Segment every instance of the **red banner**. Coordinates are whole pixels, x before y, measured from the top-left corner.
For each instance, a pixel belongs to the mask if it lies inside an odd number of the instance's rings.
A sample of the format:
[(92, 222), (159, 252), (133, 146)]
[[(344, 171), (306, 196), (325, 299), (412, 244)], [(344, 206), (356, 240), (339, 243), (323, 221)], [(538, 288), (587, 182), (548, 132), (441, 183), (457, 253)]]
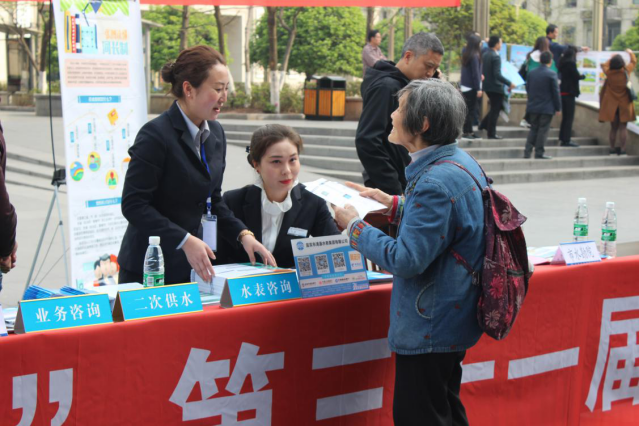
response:
[[(391, 286), (383, 285), (358, 293), (230, 309), (209, 307), (202, 313), (69, 330), (0, 338), (0, 417), (3, 425), (223, 425), (227, 424), (254, 425), (392, 425), (393, 360), (386, 343)], [(465, 358), (462, 396), (472, 425), (637, 425), (639, 419), (639, 371), (639, 285), (639, 256), (580, 266), (539, 268), (532, 280), (529, 294), (511, 335), (500, 343), (485, 337)]]
[[(341, 1), (339, 0), (141, 0), (140, 4), (169, 5), (192, 5), (215, 6), (260, 6), (283, 7), (391, 7), (395, 8), (402, 7), (420, 8), (433, 7), (459, 7), (461, 0), (351, 0)], [(31, 0), (38, 2), (43, 2), (49, 0)], [(21, 1), (19, 0), (7, 0), (10, 1)]]
[(422, 8), (431, 7), (460, 7), (460, 0), (352, 0), (343, 1), (339, 0), (209, 0), (141, 0), (141, 4), (174, 5), (213, 5), (236, 6), (260, 6), (283, 7), (391, 7), (395, 8), (400, 7)]

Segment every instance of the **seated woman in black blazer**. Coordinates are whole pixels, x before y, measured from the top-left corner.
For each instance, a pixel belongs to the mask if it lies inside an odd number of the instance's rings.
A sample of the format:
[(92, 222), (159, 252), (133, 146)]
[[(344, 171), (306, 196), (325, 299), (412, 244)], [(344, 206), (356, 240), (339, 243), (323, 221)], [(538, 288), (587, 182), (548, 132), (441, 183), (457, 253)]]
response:
[(217, 216), (219, 236), (218, 243), (224, 239), (235, 242), (240, 241), (246, 251), (253, 255), (258, 251), (265, 263), (274, 264), (273, 256), (252, 235), (241, 221), (237, 220), (223, 202), (221, 195), (221, 185), (225, 167), (226, 139), (222, 127), (216, 120), (227, 95), (229, 78), (223, 55), (208, 46), (196, 46), (182, 51), (175, 62), (165, 65), (162, 70), (163, 80), (171, 84), (171, 92), (177, 99), (169, 110), (142, 126), (129, 153), (131, 157), (122, 194), (122, 213), (129, 223), (122, 242), (118, 260), (121, 266), (119, 282), (142, 282), (144, 259), (150, 236), (159, 236), (165, 263), (165, 284), (190, 282), (191, 267), (203, 278), (210, 280), (213, 272), (210, 260), (216, 258), (211, 249), (202, 239), (202, 217), (209, 207), (212, 214)]
[[(300, 169), (299, 154), (302, 149), (302, 139), (291, 127), (274, 124), (261, 127), (253, 133), (249, 150), (248, 161), (259, 175), (258, 183), (238, 189), (225, 192), (223, 198), (226, 204), (238, 219), (254, 232), (255, 236), (274, 256), (279, 267), (295, 267), (292, 250), (291, 240), (308, 237), (316, 237), (340, 234), (324, 200), (304, 189), (303, 185), (296, 182)], [(248, 258), (245, 252), (236, 245), (228, 245), (225, 241), (218, 251), (218, 263), (248, 262)]]

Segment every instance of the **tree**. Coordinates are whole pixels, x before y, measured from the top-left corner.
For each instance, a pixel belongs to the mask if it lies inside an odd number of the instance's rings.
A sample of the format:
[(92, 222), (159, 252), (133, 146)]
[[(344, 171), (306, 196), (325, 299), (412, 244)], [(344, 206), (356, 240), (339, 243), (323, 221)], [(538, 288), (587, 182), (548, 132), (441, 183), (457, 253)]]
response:
[(39, 45), (37, 36), (31, 40), (35, 40), (31, 44), (27, 42), (27, 31), (19, 25), (18, 18), (18, 8), (26, 6), (17, 3), (7, 2), (3, 2), (0, 6), (3, 10), (0, 14), (0, 22), (7, 28), (9, 33), (17, 36), (21, 47), (28, 59), (31, 66), (37, 73), (37, 89), (42, 92), (45, 88), (46, 78), (46, 69), (45, 69), (48, 45), (52, 34), (53, 22), (53, 17), (49, 13), (49, 6), (43, 3), (37, 6), (37, 22), (36, 27), (43, 31), (42, 35), (39, 39)]
[[(406, 33), (405, 28), (406, 18), (402, 19), (397, 17), (406, 10), (404, 9), (398, 9), (390, 15), (390, 17), (380, 22), (377, 27), (382, 35), (382, 42), (380, 46), (382, 51), (389, 60), (399, 60), (401, 55)], [(426, 28), (420, 20), (411, 19), (412, 27), (411, 33), (414, 34), (422, 31), (426, 31)]]
[[(175, 60), (180, 52), (180, 36), (182, 27), (183, 7), (165, 6), (152, 6), (149, 11), (142, 12), (144, 18), (164, 25), (163, 27), (154, 29), (151, 34), (153, 49), (151, 49), (151, 69), (158, 72), (167, 62)], [(218, 46), (218, 34), (215, 18), (211, 13), (205, 13), (190, 9), (188, 16), (187, 47), (202, 44), (212, 46)], [(228, 56), (227, 62), (231, 60)]]
[(628, 30), (624, 33), (617, 36), (614, 40), (609, 50), (616, 51), (622, 51), (629, 48), (634, 51), (639, 50), (639, 27), (635, 24)]
[[(362, 71), (361, 60), (361, 50), (363, 46), (361, 35), (365, 32), (365, 18), (359, 8), (335, 7), (329, 8), (305, 8), (297, 17), (297, 35), (290, 55), (289, 68), (306, 74), (307, 78), (318, 73), (329, 74), (356, 75), (360, 76)], [(266, 68), (269, 64), (267, 26), (267, 16), (263, 16), (258, 24), (251, 43), (251, 55), (255, 61)], [(277, 45), (277, 51), (278, 57), (282, 57), (285, 52), (284, 44), (289, 38), (288, 32), (280, 26), (277, 29), (277, 39), (282, 42)], [(292, 22), (292, 18), (296, 12), (295, 8), (284, 8), (283, 17), (287, 22)]]
[[(532, 45), (537, 37), (545, 35), (546, 21), (526, 10), (519, 10), (506, 0), (491, 0), (489, 26), (491, 34), (500, 35), (505, 43), (511, 44)], [(462, 0), (460, 8), (428, 8), (423, 10), (422, 19), (430, 23), (435, 33), (439, 37), (446, 49), (445, 62), (446, 68), (450, 69), (453, 58), (458, 58), (462, 48), (465, 44), (465, 36), (473, 30), (473, 0)]]

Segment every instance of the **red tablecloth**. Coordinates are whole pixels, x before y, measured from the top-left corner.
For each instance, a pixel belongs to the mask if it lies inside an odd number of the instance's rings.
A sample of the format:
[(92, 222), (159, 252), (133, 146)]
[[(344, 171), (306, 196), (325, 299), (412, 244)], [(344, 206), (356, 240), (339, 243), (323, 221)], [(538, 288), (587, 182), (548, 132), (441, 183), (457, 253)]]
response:
[[(393, 361), (385, 343), (391, 286), (385, 284), (359, 293), (227, 310), (208, 306), (203, 313), (62, 331), (0, 338), (0, 424), (5, 425), (201, 425), (232, 424), (237, 418), (240, 425), (391, 425)], [(639, 408), (633, 408), (634, 397), (639, 404), (639, 344), (639, 257), (629, 257), (597, 264), (569, 267), (541, 267), (535, 272), (528, 296), (512, 333), (501, 343), (485, 337), (466, 355), (462, 396), (472, 425), (639, 425)]]

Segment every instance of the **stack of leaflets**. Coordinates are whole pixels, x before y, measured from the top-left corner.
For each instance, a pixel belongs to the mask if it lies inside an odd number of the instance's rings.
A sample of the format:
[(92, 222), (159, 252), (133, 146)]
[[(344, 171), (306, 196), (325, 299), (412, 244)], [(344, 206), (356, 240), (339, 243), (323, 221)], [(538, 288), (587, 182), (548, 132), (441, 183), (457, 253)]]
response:
[(381, 283), (391, 283), (393, 279), (393, 276), (388, 274), (383, 273), (374, 271), (367, 271), (367, 276), (370, 284)]
[(60, 297), (61, 295), (59, 291), (45, 288), (35, 285), (31, 285), (26, 289), (24, 294), (22, 300), (28, 300), (41, 299), (55, 297)]
[(68, 286), (63, 286), (59, 291), (60, 294), (64, 296), (70, 296), (83, 295), (92, 293), (96, 293), (94, 291), (87, 289), (79, 289)]

